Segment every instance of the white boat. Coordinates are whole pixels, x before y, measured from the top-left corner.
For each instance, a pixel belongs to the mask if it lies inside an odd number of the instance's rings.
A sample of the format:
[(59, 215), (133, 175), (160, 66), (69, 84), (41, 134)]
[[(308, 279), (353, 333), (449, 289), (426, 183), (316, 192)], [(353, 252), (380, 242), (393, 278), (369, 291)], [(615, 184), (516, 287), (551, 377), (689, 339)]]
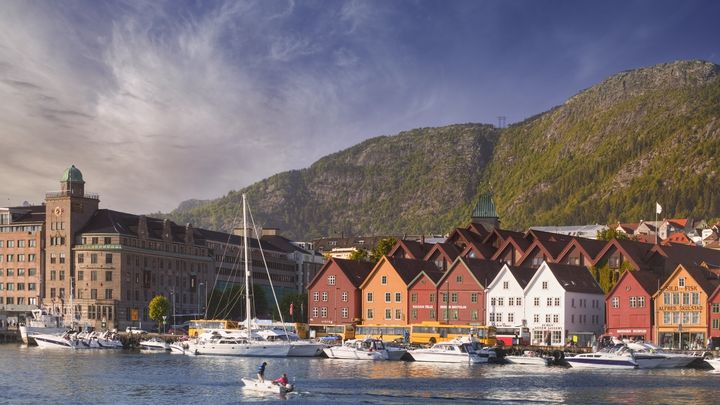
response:
[(323, 353), (323, 349), (327, 346), (322, 343), (299, 339), (297, 334), (280, 329), (274, 328), (268, 329), (261, 329), (257, 331), (257, 334), (267, 341), (270, 342), (288, 342), (290, 346), (288, 357), (314, 357), (319, 356)]
[(139, 345), (141, 350), (145, 351), (162, 352), (166, 351), (170, 351), (170, 344), (163, 340), (157, 337), (154, 337), (149, 339), (139, 341)]
[(705, 363), (706, 362), (715, 370), (720, 371), (720, 358), (713, 358), (711, 359), (705, 359)]
[(32, 336), (39, 348), (49, 348), (72, 349), (86, 349), (91, 347), (81, 339), (78, 339), (76, 334), (67, 333), (57, 334), (47, 334), (37, 333), (32, 335)]
[(345, 341), (343, 345), (327, 347), (322, 350), (328, 358), (337, 359), (364, 360), (388, 360), (388, 352), (385, 348), (383, 340), (367, 338), (362, 340), (358, 339), (350, 339)]
[(601, 352), (585, 353), (570, 357), (566, 357), (565, 359), (573, 368), (593, 368), (616, 369), (633, 369), (639, 366), (632, 353), (628, 351), (624, 352)]
[(272, 381), (262, 381), (255, 379), (245, 378), (241, 378), (244, 385), (243, 389), (259, 392), (275, 394), (284, 394), (290, 392), (294, 390), (294, 386), (290, 383), (283, 385), (279, 384)]
[(525, 350), (522, 355), (508, 355), (504, 357), (509, 363), (516, 364), (528, 365), (543, 366), (548, 366), (553, 364), (555, 358), (548, 356), (543, 356), (538, 353), (534, 351), (529, 350)]
[(488, 363), (488, 357), (481, 357), (477, 354), (469, 343), (460, 343), (452, 342), (442, 342), (434, 344), (433, 347), (410, 350), (407, 352), (412, 356), (415, 361), (424, 362), (455, 363), (468, 363), (473, 364), (484, 363)]
[(385, 344), (385, 349), (387, 350), (388, 356), (388, 360), (393, 361), (397, 361), (402, 360), (402, 359), (405, 355), (407, 352), (407, 350), (403, 348), (390, 345), (386, 343)]
[(642, 354), (647, 354), (651, 356), (658, 356), (663, 358), (655, 368), (678, 368), (685, 367), (699, 358), (701, 356), (688, 354), (668, 352), (648, 342), (632, 342), (627, 343), (627, 347), (635, 353), (636, 358)]
[(185, 354), (194, 355), (240, 356), (257, 357), (287, 357), (291, 346), (286, 342), (270, 342), (259, 339), (248, 338), (244, 331), (234, 330), (211, 330), (201, 334), (195, 339), (186, 342)]
[(31, 318), (27, 319), (25, 324), (19, 326), (22, 342), (28, 345), (35, 344), (32, 335), (40, 333), (41, 334), (61, 334), (66, 331), (62, 315), (50, 313), (47, 309), (43, 308), (31, 310)]

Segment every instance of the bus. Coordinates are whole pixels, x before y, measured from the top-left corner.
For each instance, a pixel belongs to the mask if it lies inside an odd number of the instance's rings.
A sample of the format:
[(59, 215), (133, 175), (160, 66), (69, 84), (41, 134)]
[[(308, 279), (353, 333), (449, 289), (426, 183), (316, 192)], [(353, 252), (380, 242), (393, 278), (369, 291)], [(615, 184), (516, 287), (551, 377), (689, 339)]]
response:
[(397, 326), (375, 325), (357, 325), (355, 332), (355, 337), (358, 339), (363, 339), (368, 337), (381, 339), (387, 341), (405, 342), (409, 340), (410, 332), (410, 326)]
[(496, 329), (496, 336), (498, 341), (502, 341), (505, 346), (520, 345), (530, 345), (530, 333), (529, 328), (520, 326), (517, 327), (507, 328), (502, 328), (500, 327)]
[(342, 341), (349, 339), (355, 338), (355, 327), (350, 324), (345, 325), (309, 325), (309, 338), (321, 338), (331, 336), (335, 336), (339, 337)]
[(442, 324), (435, 322), (422, 322), (424, 323), (411, 325), (410, 336), (410, 343), (415, 344), (422, 344), (424, 345), (453, 340), (454, 338), (472, 336), (485, 346), (493, 346), (497, 343), (495, 327), (491, 326), (476, 325)]
[(239, 322), (231, 320), (225, 320), (219, 319), (217, 320), (191, 320), (189, 324), (188, 333), (188, 337), (197, 337), (201, 333), (209, 329), (239, 329)]

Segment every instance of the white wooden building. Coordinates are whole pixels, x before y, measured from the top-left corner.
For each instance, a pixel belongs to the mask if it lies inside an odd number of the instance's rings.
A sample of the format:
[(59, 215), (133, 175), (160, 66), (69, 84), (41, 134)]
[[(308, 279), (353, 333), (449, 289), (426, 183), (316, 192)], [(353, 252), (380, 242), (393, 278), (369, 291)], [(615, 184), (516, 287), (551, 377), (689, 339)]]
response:
[(486, 317), (488, 325), (495, 326), (498, 330), (498, 334), (512, 334), (519, 330), (527, 325), (527, 319), (525, 311), (525, 288), (528, 283), (535, 273), (537, 269), (509, 266), (506, 263), (491, 283), (488, 284), (486, 291)]

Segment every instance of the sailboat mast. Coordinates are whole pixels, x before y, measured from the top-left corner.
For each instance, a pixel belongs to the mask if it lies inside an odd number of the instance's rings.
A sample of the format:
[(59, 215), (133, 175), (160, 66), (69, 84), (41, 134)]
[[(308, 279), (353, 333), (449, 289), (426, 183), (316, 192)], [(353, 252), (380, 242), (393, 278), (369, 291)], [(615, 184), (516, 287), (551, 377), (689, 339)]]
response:
[(248, 248), (247, 214), (246, 211), (246, 195), (242, 194), (243, 206), (243, 227), (244, 259), (245, 281), (246, 303), (246, 324), (248, 339), (250, 338), (250, 320), (251, 312), (250, 289), (249, 253)]

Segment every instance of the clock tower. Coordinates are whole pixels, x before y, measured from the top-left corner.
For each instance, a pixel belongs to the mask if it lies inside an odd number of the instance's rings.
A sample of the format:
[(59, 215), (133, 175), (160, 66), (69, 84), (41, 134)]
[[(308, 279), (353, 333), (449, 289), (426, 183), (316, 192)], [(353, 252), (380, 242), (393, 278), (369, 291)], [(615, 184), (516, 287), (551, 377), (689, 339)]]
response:
[[(51, 307), (54, 313), (70, 314), (70, 294), (74, 294), (74, 263), (72, 249), (76, 243), (75, 234), (81, 230), (98, 209), (99, 203), (99, 197), (95, 194), (85, 193), (83, 176), (81, 172), (73, 165), (64, 171), (60, 184), (60, 192), (50, 192), (46, 194), (46, 211), (45, 274), (40, 278), (46, 281), (42, 289), (43, 295), (43, 305)], [(66, 325), (71, 325), (66, 320)]]

